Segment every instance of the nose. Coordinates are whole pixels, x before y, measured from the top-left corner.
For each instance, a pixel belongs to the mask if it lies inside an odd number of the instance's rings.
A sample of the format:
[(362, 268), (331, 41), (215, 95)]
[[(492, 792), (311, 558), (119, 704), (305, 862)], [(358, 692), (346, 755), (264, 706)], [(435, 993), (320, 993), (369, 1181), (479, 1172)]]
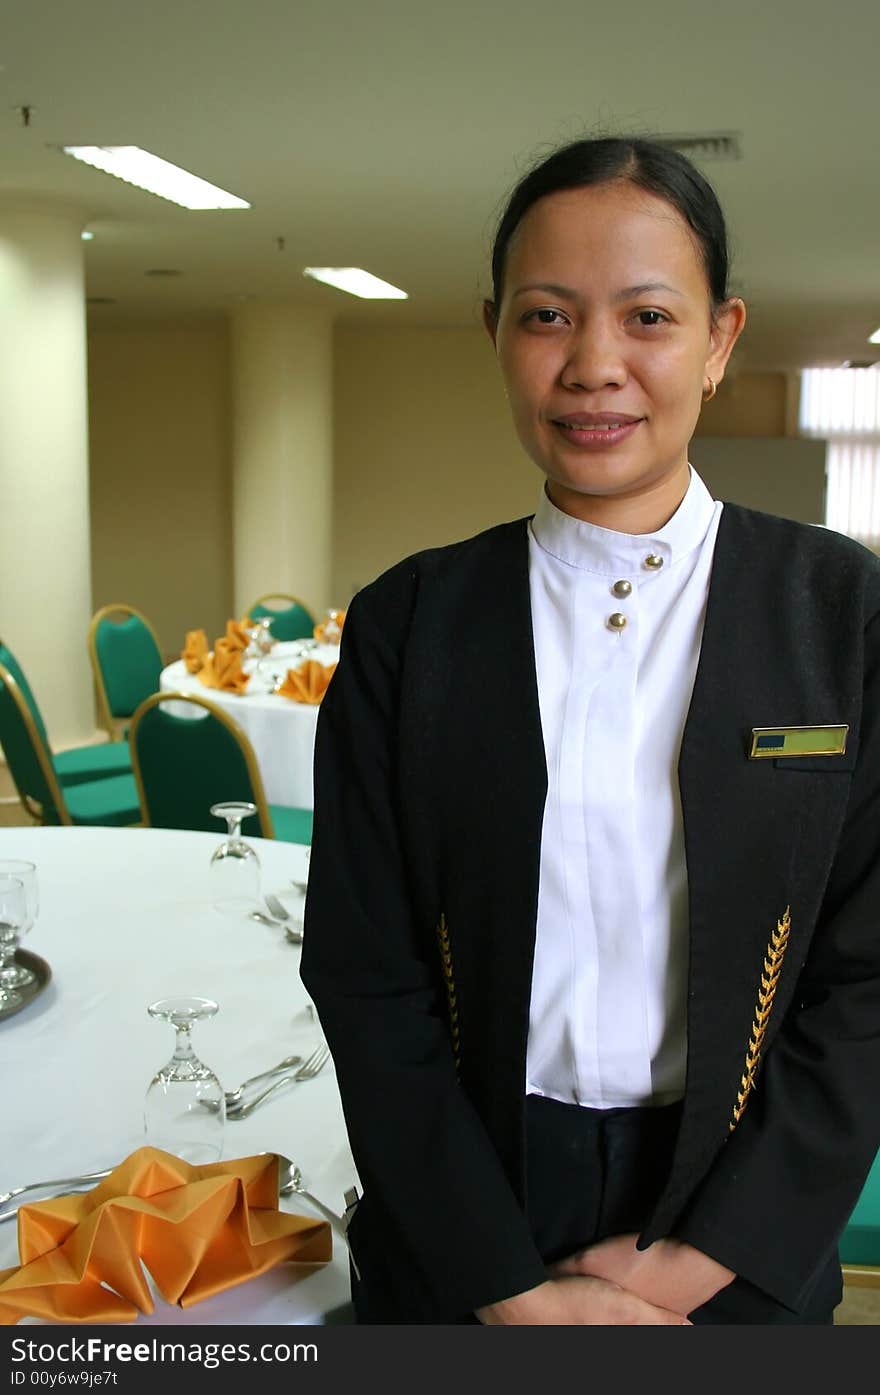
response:
[(619, 341), (612, 326), (594, 317), (581, 326), (578, 333), (568, 340), (569, 351), (562, 370), (562, 382), (567, 388), (594, 391), (610, 386), (619, 387), (626, 381), (627, 372)]

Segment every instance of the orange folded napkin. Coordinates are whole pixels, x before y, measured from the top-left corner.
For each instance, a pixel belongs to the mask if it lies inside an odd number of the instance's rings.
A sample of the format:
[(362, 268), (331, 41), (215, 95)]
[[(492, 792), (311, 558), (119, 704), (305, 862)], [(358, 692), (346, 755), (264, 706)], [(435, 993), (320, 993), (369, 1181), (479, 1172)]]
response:
[(297, 668), (288, 670), (285, 680), (276, 691), (281, 695), (297, 701), (314, 705), (319, 704), (325, 693), (337, 664), (325, 665), (315, 660), (307, 660)]
[(208, 643), (205, 629), (186, 631), (185, 646), (181, 652), (181, 656), (189, 672), (194, 674), (200, 671), (208, 654)]
[(247, 616), (240, 620), (232, 619), (227, 620), (225, 638), (232, 648), (243, 650), (247, 648), (250, 642), (250, 622)]
[(246, 690), (250, 675), (244, 673), (242, 667), (243, 651), (225, 638), (218, 638), (215, 642), (213, 653), (207, 656), (198, 674), (199, 678), (207, 687), (243, 694)]
[(21, 1206), (18, 1216), (19, 1267), (0, 1271), (0, 1325), (12, 1325), (27, 1315), (60, 1322), (127, 1322), (155, 1310), (144, 1267), (165, 1299), (184, 1308), (253, 1277), (286, 1260), (324, 1265), (332, 1258), (332, 1234), (327, 1221), (278, 1211), (278, 1157), (271, 1153), (195, 1167), (164, 1151), (144, 1146), (134, 1152), (92, 1191)]
[(338, 642), (343, 628), (346, 614), (345, 610), (335, 611), (335, 618), (339, 633), (333, 634), (328, 638), (326, 636), (326, 630), (329, 620), (315, 625), (313, 629), (313, 637), (319, 642)]

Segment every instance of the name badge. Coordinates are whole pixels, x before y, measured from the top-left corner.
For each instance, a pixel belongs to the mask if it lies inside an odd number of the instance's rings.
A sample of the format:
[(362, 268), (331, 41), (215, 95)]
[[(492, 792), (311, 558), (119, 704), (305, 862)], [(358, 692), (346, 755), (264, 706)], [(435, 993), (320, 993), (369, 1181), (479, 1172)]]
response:
[(749, 759), (841, 755), (845, 753), (848, 730), (848, 724), (824, 726), (785, 726), (753, 728)]

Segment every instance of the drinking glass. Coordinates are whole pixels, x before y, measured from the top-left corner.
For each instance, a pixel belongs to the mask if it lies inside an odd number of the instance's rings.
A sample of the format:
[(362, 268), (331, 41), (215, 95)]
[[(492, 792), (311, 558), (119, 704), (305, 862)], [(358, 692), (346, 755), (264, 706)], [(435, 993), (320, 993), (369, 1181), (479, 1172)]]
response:
[(37, 917), (39, 902), (36, 864), (29, 861), (14, 859), (0, 859), (0, 876), (9, 876), (19, 879), (24, 886), (25, 900), (25, 917), (16, 935), (7, 928), (0, 936), (0, 987), (13, 990), (28, 986), (34, 982), (36, 977), (31, 970), (15, 962), (15, 953), (21, 939), (32, 927)]
[(215, 1162), (222, 1155), (226, 1115), (224, 1091), (216, 1074), (198, 1059), (192, 1048), (191, 1033), (196, 1021), (212, 1017), (218, 1010), (217, 1001), (201, 997), (171, 997), (152, 1002), (146, 1010), (155, 1019), (168, 1022), (175, 1028), (176, 1037), (173, 1055), (155, 1074), (146, 1092), (144, 1106), (144, 1129), (147, 1143), (195, 1164)]
[(260, 863), (256, 851), (241, 836), (242, 820), (257, 813), (256, 804), (244, 801), (230, 801), (211, 805), (211, 816), (227, 820), (227, 838), (213, 853), (210, 865), (215, 908), (221, 911), (248, 913), (258, 905), (260, 891)]
[(340, 622), (341, 611), (337, 609), (328, 609), (326, 613), (327, 617), (323, 627), (323, 638), (325, 643), (332, 644), (339, 644), (341, 636), (342, 628)]
[[(22, 879), (8, 874), (1, 874), (0, 879), (0, 946), (12, 945), (13, 951), (27, 919), (27, 904), (25, 888)], [(20, 993), (13, 987), (0, 983), (0, 1009), (19, 1006), (23, 1001)]]

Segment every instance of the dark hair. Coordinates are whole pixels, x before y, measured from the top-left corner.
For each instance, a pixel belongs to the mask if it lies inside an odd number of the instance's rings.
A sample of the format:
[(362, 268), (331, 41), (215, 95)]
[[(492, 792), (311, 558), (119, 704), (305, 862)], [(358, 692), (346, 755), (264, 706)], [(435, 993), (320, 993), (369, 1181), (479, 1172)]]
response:
[(692, 163), (673, 147), (645, 139), (621, 137), (576, 140), (559, 148), (535, 166), (515, 186), (497, 227), (492, 256), (493, 304), (496, 313), (501, 301), (506, 259), (510, 241), (526, 212), (539, 200), (558, 191), (618, 181), (626, 182), (666, 200), (680, 213), (698, 240), (714, 310), (727, 299), (729, 258), (725, 220), (714, 189)]

